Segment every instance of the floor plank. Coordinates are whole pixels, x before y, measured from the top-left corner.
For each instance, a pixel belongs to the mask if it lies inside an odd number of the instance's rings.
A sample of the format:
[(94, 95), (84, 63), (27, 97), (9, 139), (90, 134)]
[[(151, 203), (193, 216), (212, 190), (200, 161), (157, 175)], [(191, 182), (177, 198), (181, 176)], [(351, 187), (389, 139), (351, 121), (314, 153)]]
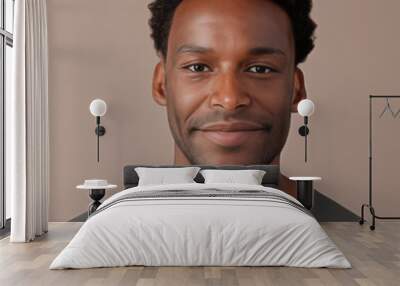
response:
[(300, 285), (308, 286), (331, 285), (362, 286), (400, 286), (400, 221), (385, 222), (378, 223), (376, 231), (370, 231), (367, 225), (361, 226), (353, 222), (337, 222), (321, 223), (325, 231), (344, 253), (352, 264), (353, 269), (315, 269), (288, 267), (146, 267), (142, 266), (77, 270), (65, 270), (49, 271), (48, 267), (57, 254), (62, 250), (83, 224), (78, 222), (58, 223), (50, 223), (49, 230), (47, 234), (31, 243), (10, 243), (8, 238), (0, 239), (0, 285), (4, 286), (31, 285), (68, 285), (125, 285), (148, 286), (178, 286), (182, 285), (205, 286), (225, 285), (230, 286)]

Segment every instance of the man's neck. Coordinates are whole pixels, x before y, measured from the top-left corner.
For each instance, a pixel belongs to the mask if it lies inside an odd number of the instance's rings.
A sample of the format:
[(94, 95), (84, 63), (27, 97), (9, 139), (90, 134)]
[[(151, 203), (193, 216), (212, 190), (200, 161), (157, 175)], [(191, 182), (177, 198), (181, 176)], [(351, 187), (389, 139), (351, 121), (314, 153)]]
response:
[(180, 149), (175, 143), (174, 152), (174, 164), (177, 165), (192, 165)]
[(278, 181), (278, 188), (288, 194), (296, 198), (297, 197), (296, 182), (289, 180), (288, 177), (287, 177), (281, 173), (280, 173)]
[[(192, 164), (189, 160), (175, 143), (174, 150), (174, 165), (192, 165)], [(268, 165), (280, 165), (280, 154), (279, 154), (269, 163), (265, 163)]]
[[(281, 190), (294, 197), (296, 197), (296, 183), (293, 181), (289, 180), (286, 176), (281, 173), (279, 174), (278, 183), (278, 188)], [(174, 165), (192, 165), (191, 163), (177, 146), (175, 144)], [(279, 153), (268, 165), (280, 165), (280, 155)]]

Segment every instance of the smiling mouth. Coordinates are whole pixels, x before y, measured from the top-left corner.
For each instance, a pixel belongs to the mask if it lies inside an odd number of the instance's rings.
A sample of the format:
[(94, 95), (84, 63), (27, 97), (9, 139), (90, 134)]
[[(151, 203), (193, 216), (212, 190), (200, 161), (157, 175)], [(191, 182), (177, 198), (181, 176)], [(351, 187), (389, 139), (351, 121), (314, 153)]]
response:
[(254, 129), (250, 130), (227, 131), (202, 130), (198, 130), (209, 140), (218, 145), (226, 147), (234, 147), (239, 146), (243, 144), (252, 137), (261, 133), (266, 132), (266, 129)]
[(263, 125), (257, 123), (244, 121), (235, 121), (233, 122), (225, 121), (206, 125), (196, 130), (202, 134), (210, 141), (218, 145), (226, 147), (235, 147), (239, 146), (243, 144), (251, 138), (255, 136), (259, 135), (268, 131)]

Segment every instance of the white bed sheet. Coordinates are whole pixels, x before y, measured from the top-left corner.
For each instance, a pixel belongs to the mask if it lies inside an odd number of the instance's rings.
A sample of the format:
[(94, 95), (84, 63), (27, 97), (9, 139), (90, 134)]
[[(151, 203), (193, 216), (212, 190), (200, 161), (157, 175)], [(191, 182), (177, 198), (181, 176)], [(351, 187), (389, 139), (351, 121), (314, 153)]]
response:
[[(108, 267), (135, 265), (156, 266), (277, 266), (351, 268), (350, 263), (313, 217), (289, 205), (258, 199), (206, 198), (165, 199), (126, 201), (110, 206), (87, 220), (71, 241), (50, 265), (50, 269)], [(134, 192), (161, 190), (201, 190), (205, 188), (217, 188), (227, 190), (262, 190), (278, 194), (298, 203), (293, 197), (279, 190), (263, 186), (230, 184), (205, 184), (192, 183), (186, 184), (140, 186), (122, 191), (107, 199), (99, 208), (103, 208), (122, 196)]]

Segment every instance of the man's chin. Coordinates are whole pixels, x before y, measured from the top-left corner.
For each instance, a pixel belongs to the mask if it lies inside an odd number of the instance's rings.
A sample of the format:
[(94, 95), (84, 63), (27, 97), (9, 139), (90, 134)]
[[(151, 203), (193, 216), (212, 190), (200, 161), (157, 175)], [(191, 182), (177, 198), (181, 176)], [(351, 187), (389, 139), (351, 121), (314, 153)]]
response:
[(271, 145), (267, 143), (269, 135), (269, 133), (264, 130), (241, 132), (207, 132), (198, 130), (193, 133), (190, 142), (190, 151), (191, 159), (197, 164), (224, 165), (238, 165), (261, 164), (267, 164), (275, 158), (275, 155), (269, 154), (273, 148), (269, 150), (265, 150), (265, 146)]
[(264, 141), (268, 135), (268, 132), (264, 129), (260, 129), (258, 130), (253, 130), (231, 131), (208, 131), (198, 130), (195, 132), (196, 140), (204, 142), (203, 144), (212, 145), (228, 150), (238, 150), (246, 145), (251, 145), (257, 142)]

